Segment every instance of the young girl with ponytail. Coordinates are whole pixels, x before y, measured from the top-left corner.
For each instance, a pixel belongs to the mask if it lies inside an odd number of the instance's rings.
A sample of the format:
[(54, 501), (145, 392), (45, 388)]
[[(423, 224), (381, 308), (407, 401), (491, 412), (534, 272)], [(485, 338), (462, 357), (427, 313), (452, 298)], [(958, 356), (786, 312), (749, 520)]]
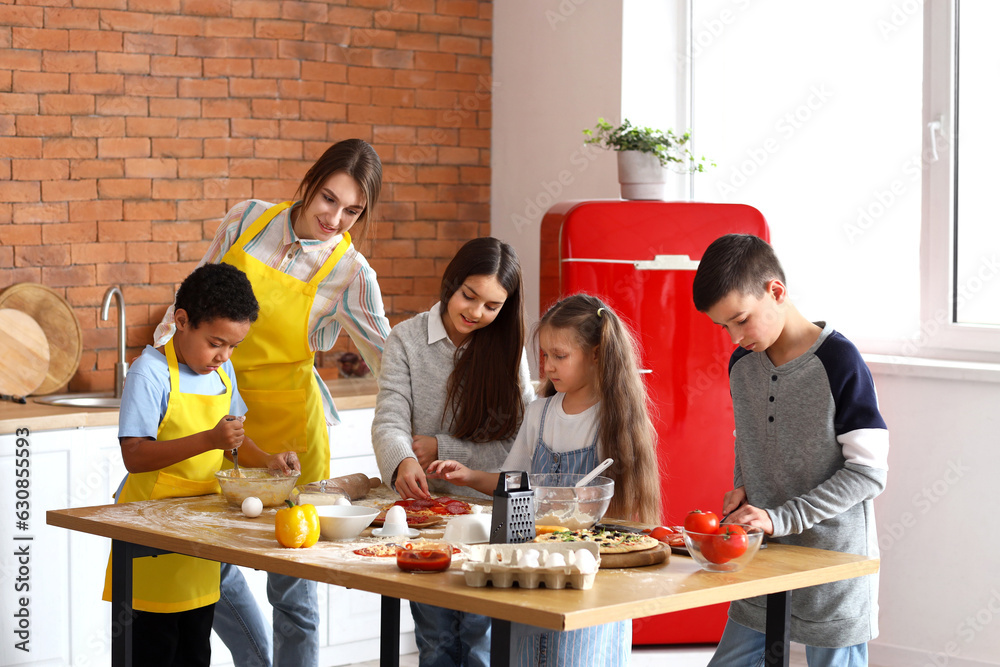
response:
[[(655, 432), (647, 409), (648, 400), (639, 371), (634, 340), (630, 332), (610, 307), (596, 297), (577, 293), (558, 302), (539, 321), (537, 333), (545, 382), (539, 399), (529, 405), (514, 444), (501, 470), (527, 470), (533, 473), (587, 473), (608, 456), (616, 461), (604, 474), (615, 481), (615, 491), (607, 516), (653, 524), (660, 523), (659, 467), (656, 459)], [(631, 648), (631, 621), (624, 621), (566, 632), (543, 631), (516, 623), (512, 630), (517, 665), (628, 665)], [(454, 460), (439, 460), (428, 466), (427, 475), (487, 493), (497, 486), (499, 471), (474, 470)]]

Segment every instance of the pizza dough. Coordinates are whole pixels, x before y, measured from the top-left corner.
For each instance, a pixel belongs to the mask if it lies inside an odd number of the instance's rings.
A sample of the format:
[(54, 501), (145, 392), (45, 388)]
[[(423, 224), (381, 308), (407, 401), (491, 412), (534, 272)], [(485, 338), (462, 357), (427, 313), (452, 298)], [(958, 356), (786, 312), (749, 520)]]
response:
[(616, 554), (629, 553), (651, 549), (657, 547), (661, 542), (647, 535), (625, 531), (611, 530), (587, 530), (556, 532), (541, 535), (535, 538), (535, 542), (573, 542), (588, 541), (597, 543), (601, 554)]

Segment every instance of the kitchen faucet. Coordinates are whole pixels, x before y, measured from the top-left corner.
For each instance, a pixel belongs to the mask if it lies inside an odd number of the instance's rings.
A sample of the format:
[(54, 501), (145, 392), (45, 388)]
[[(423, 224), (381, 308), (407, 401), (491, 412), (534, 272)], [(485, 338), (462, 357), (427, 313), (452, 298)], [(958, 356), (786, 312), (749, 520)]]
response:
[(115, 374), (114, 397), (121, 398), (128, 365), (125, 359), (126, 343), (125, 307), (123, 293), (117, 285), (108, 288), (103, 297), (101, 316), (102, 321), (107, 321), (112, 297), (115, 298), (118, 314), (118, 339), (117, 356), (118, 360), (115, 366)]

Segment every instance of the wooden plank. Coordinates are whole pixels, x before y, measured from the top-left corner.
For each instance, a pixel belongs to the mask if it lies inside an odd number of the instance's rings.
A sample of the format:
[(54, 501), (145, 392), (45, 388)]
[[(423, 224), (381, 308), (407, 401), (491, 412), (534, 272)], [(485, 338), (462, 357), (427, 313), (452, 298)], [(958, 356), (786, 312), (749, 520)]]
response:
[(50, 353), (48, 341), (42, 328), (30, 315), (11, 308), (0, 308), (0, 393), (18, 396), (25, 396), (32, 393), (45, 381), (50, 361)]

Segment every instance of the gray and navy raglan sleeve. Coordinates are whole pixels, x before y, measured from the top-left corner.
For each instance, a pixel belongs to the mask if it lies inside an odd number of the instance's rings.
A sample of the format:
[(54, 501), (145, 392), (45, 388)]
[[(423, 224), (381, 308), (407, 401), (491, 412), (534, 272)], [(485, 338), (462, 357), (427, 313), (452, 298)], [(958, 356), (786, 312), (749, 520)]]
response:
[(873, 499), (884, 490), (887, 478), (889, 438), (887, 427), (880, 413), (873, 379), (857, 348), (841, 334), (833, 332), (814, 353), (825, 370), (834, 404), (833, 429), (843, 457), (843, 464), (827, 479), (807, 493), (791, 499), (770, 512), (776, 536), (800, 533), (827, 519), (840, 515), (861, 502)]

